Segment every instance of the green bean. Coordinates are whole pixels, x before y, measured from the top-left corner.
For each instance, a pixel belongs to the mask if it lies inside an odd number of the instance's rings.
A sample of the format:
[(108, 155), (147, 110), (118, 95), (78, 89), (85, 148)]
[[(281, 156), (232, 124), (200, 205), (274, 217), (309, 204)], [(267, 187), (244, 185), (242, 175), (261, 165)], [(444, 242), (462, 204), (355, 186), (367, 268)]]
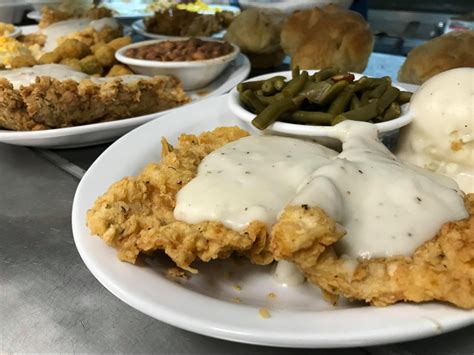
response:
[(285, 79), (284, 77), (277, 77), (275, 81), (273, 82), (274, 86), (277, 91), (282, 91), (286, 84)]
[(263, 94), (269, 96), (275, 94), (277, 90), (275, 88), (272, 81), (270, 80), (266, 80), (262, 85), (262, 90)]
[(372, 81), (373, 80), (365, 76), (364, 76), (354, 83), (355, 87), (354, 88), (354, 92), (357, 92), (362, 91), (366, 89), (371, 85)]
[(241, 93), (249, 89), (255, 91), (261, 88), (262, 84), (266, 81), (262, 80), (258, 80), (260, 81), (250, 81), (239, 83), (237, 86), (237, 90)]
[(314, 112), (306, 111), (295, 111), (284, 120), (290, 123), (300, 124), (321, 125), (331, 125), (331, 119), (333, 119), (335, 115), (328, 113), (324, 112), (312, 111)]
[(297, 95), (303, 88), (308, 79), (308, 75), (307, 71), (303, 71), (300, 75), (294, 78), (290, 81), (288, 83), (282, 91), (282, 95), (283, 94), (288, 97), (293, 97)]
[(368, 121), (376, 117), (377, 115), (377, 102), (373, 102), (365, 106), (360, 107), (360, 108), (345, 112), (334, 117), (331, 123), (333, 125), (345, 120)]
[(339, 69), (335, 68), (325, 68), (327, 69), (322, 69), (313, 75), (312, 78), (314, 82), (319, 82), (324, 81), (339, 73)]
[(361, 103), (357, 96), (358, 95), (353, 94), (350, 103), (350, 110), (352, 110), (361, 107)]
[(244, 92), (240, 94), (240, 99), (244, 104), (246, 106), (252, 111), (257, 114), (263, 111), (267, 105), (266, 105), (259, 100), (259, 99), (253, 91), (249, 89)]
[(399, 103), (395, 101), (393, 102), (392, 102), (383, 115), (382, 120), (383, 121), (388, 121), (396, 118), (400, 116), (401, 114), (401, 108)]
[(267, 105), (271, 104), (272, 103), (285, 97), (281, 92), (274, 94), (276, 95), (270, 96), (266, 96), (262, 94), (264, 93), (258, 93), (257, 91), (256, 95), (259, 100), (263, 103)]
[(294, 66), (296, 67), (292, 68), (292, 77), (293, 79), (299, 76), (300, 74), (300, 70), (299, 66)]
[(274, 122), (279, 119), (281, 115), (287, 112), (296, 111), (297, 107), (291, 98), (284, 97), (283, 99), (275, 101), (268, 106), (259, 114), (252, 120), (252, 124), (257, 128), (261, 130), (265, 129)]
[(370, 93), (369, 98), (377, 98), (381, 97), (387, 88), (388, 84), (386, 82), (382, 82), (373, 89)]
[(385, 90), (385, 91), (378, 101), (377, 104), (377, 110), (378, 114), (383, 114), (388, 107), (389, 107), (391, 103), (395, 101), (399, 95), (400, 91), (400, 90), (394, 87), (390, 86)]
[(320, 86), (319, 90), (315, 90), (309, 95), (307, 97), (309, 101), (323, 106), (330, 103), (339, 93), (343, 91), (348, 84), (348, 82), (343, 80), (336, 83), (332, 85), (327, 82), (322, 82), (327, 85)]
[(407, 91), (401, 91), (397, 99), (397, 102), (400, 104), (404, 104), (409, 102), (412, 96), (412, 93)]
[(280, 88), (280, 89), (277, 89), (277, 87), (276, 82), (282, 82), (284, 87), (284, 81), (285, 77), (281, 76), (275, 76), (264, 81), (264, 82), (261, 87), (263, 94), (268, 95), (272, 95), (281, 90), (281, 85), (281, 83), (277, 84)]
[(362, 106), (364, 106), (368, 104), (369, 99), (371, 92), (372, 91), (368, 90), (362, 93), (360, 100)]
[(348, 85), (338, 95), (332, 102), (329, 107), (327, 111), (328, 113), (336, 115), (341, 113), (345, 111), (353, 95), (354, 85)]

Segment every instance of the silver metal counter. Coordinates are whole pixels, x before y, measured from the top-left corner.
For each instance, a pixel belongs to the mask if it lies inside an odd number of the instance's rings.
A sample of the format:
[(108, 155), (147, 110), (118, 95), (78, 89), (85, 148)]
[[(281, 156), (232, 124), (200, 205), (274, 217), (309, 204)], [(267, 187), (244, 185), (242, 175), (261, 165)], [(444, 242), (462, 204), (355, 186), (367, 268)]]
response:
[(144, 315), (120, 301), (99, 284), (85, 266), (77, 253), (72, 236), (70, 218), (72, 201), (82, 169), (86, 169), (106, 146), (102, 146), (63, 151), (56, 153), (0, 144), (0, 352), (66, 352), (192, 354), (198, 353), (215, 354), (288, 354), (387, 354), (474, 354), (474, 326), (469, 327), (436, 337), (405, 343), (365, 348), (322, 350), (291, 350), (232, 343), (202, 336), (178, 329)]

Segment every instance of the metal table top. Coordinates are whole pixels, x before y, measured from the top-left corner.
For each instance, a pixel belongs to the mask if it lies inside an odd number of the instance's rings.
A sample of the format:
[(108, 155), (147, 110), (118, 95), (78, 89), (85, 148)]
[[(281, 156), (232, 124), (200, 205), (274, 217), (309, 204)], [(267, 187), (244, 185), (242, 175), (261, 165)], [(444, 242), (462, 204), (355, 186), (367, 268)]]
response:
[[(78, 255), (72, 237), (70, 218), (73, 196), (81, 175), (108, 145), (54, 152), (0, 144), (0, 352), (45, 352), (146, 353), (150, 352), (166, 354), (172, 353), (243, 354), (256, 353), (287, 354), (290, 349), (284, 349), (238, 344), (210, 338), (178, 329), (151, 318), (133, 309), (110, 294), (89, 272)], [(347, 349), (317, 350), (306, 349), (292, 350), (291, 354), (423, 354), (474, 354), (474, 325), (466, 328), (427, 339), (383, 346)], [(381, 69), (375, 66), (373, 70)]]

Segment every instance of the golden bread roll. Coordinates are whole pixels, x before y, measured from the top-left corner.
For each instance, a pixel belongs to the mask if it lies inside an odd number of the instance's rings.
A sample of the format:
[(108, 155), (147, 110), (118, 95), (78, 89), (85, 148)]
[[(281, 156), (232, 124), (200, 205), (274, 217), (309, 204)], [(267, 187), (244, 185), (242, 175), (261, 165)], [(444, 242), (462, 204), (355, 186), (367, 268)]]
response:
[(292, 56), (291, 67), (298, 66), (303, 69), (318, 69), (330, 66), (335, 66), (346, 71), (362, 72), (365, 68), (373, 48), (374, 39), (368, 23), (363, 18), (359, 13), (342, 9), (334, 5), (328, 5), (324, 7), (301, 11), (297, 11), (290, 16), (284, 25), (281, 34), (281, 44), (286, 53)]
[(260, 68), (269, 68), (281, 64), (284, 57), (280, 44), (280, 33), (286, 16), (281, 11), (270, 9), (249, 9), (244, 11), (233, 20), (226, 33), (225, 38), (228, 41), (240, 47), (243, 53), (248, 55), (253, 67)]
[(461, 30), (451, 32), (442, 36), (435, 38), (417, 47), (410, 51), (398, 74), (398, 80), (402, 82), (417, 84), (421, 84), (433, 76), (441, 72), (460, 67), (474, 67), (474, 30)]

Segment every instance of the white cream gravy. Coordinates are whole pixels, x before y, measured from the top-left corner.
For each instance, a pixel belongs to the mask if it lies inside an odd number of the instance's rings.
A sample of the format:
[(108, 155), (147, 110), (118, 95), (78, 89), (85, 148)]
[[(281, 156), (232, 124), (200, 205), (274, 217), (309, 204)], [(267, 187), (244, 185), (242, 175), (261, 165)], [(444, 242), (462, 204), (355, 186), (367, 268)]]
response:
[(193, 223), (210, 220), (215, 221), (220, 221), (226, 226), (234, 230), (241, 231), (251, 222), (257, 220), (263, 221), (270, 228), (276, 221), (279, 213), (293, 198), (300, 184), (316, 169), (330, 161), (337, 153), (318, 144), (293, 138), (270, 136), (249, 136), (228, 144), (213, 152), (204, 158), (199, 167), (197, 176), (178, 192), (174, 215), (178, 219)]
[(76, 70), (66, 65), (56, 64), (46, 64), (30, 67), (26, 67), (10, 70), (6, 70), (0, 71), (0, 77), (5, 78), (11, 82), (15, 89), (19, 89), (22, 86), (27, 86), (35, 82), (36, 77), (43, 76), (47, 76), (61, 81), (69, 79), (78, 82), (87, 79), (97, 83), (101, 83), (116, 80), (120, 80), (125, 83), (130, 83), (142, 79), (149, 79), (149, 77), (140, 75), (127, 75), (116, 77), (106, 77), (100, 78), (96, 77), (92, 77), (82, 72)]
[(452, 180), (400, 162), (378, 139), (375, 126), (362, 122), (346, 121), (337, 126), (337, 136), (343, 143), (343, 150), (340, 155), (315, 143), (291, 138), (272, 136), (253, 136), (244, 138), (228, 144), (210, 154), (200, 164), (197, 176), (178, 192), (174, 216), (190, 224), (208, 220), (219, 221), (233, 230), (241, 231), (253, 220), (263, 221), (270, 228), (276, 221), (280, 212), (289, 204), (319, 207), (346, 229), (346, 235), (335, 245), (340, 253), (355, 258), (366, 258), (412, 254), (417, 247), (434, 236), (443, 223), (462, 219), (468, 216), (461, 194)]
[(322, 208), (325, 212), (346, 229), (346, 235), (335, 245), (339, 253), (358, 258), (387, 257), (397, 255), (410, 255), (424, 242), (434, 237), (444, 223), (462, 219), (468, 216), (461, 193), (453, 180), (401, 162), (378, 140), (376, 126), (366, 123), (346, 121), (337, 126), (337, 136), (343, 143), (343, 151), (331, 162), (314, 171), (306, 183), (301, 186), (291, 204), (306, 204), (310, 206)]

